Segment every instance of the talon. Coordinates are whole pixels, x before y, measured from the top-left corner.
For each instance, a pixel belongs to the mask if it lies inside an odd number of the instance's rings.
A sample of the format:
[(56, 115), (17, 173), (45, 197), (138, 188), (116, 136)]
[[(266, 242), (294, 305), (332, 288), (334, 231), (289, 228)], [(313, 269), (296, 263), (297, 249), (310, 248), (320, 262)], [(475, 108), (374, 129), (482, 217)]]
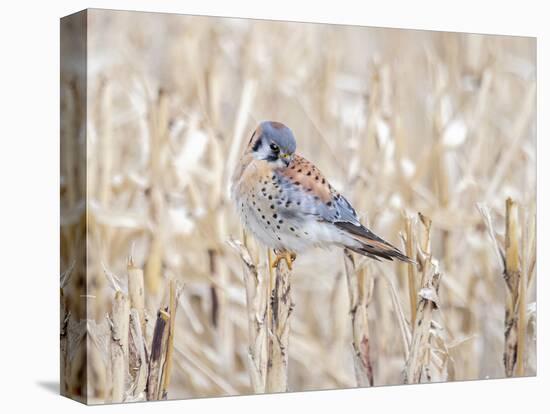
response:
[(292, 270), (292, 265), (296, 258), (296, 254), (292, 252), (287, 251), (283, 251), (283, 252), (276, 253), (276, 257), (271, 265), (273, 268), (277, 268), (281, 260), (284, 259), (286, 263), (289, 270)]

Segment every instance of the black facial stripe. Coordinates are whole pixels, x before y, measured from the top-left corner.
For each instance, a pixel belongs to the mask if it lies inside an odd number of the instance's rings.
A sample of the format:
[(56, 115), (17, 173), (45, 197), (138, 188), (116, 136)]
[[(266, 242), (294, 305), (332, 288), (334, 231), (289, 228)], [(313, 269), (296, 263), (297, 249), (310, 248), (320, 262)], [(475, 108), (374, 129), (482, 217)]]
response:
[(270, 162), (274, 162), (278, 160), (279, 159), (278, 156), (271, 154), (265, 159)]
[(255, 152), (258, 150), (262, 143), (262, 137), (259, 137), (254, 144), (253, 148), (252, 146), (252, 151)]

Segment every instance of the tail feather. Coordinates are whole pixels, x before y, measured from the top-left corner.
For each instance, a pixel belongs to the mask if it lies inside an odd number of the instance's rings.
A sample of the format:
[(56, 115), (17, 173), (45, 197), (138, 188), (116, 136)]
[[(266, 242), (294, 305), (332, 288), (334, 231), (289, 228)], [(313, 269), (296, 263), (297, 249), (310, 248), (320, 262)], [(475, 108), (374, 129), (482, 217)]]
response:
[(404, 254), (397, 248), (379, 237), (362, 225), (358, 225), (348, 222), (336, 222), (335, 225), (348, 234), (355, 240), (360, 243), (360, 246), (346, 246), (351, 250), (359, 254), (378, 260), (381, 258), (392, 261), (394, 258), (409, 263), (415, 263), (415, 261)]

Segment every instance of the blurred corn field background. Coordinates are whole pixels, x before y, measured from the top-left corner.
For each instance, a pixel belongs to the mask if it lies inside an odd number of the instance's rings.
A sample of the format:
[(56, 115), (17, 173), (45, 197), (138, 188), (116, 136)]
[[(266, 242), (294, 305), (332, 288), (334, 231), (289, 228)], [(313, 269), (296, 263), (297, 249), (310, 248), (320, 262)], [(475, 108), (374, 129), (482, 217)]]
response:
[[(254, 333), (250, 330), (242, 253), (243, 230), (229, 198), (229, 181), (234, 167), (257, 124), (263, 120), (279, 120), (294, 130), (299, 153), (315, 163), (338, 191), (344, 193), (373, 231), (416, 258), (418, 266), (348, 257), (339, 249), (310, 251), (298, 256), (291, 276), (293, 305), (288, 348), (288, 390), (297, 391), (417, 382), (465, 380), (536, 374), (536, 222), (536, 41), (530, 38), (99, 10), (87, 12), (87, 90), (62, 75), (61, 100), (66, 109), (61, 144), (69, 147), (77, 135), (85, 157), (63, 156), (61, 169), (62, 239), (62, 288), (68, 277), (87, 288), (85, 309), (65, 292), (62, 301), (62, 329), (87, 329), (87, 396), (91, 402), (143, 400), (146, 386), (139, 370), (139, 350), (130, 348), (120, 360), (111, 344), (135, 337), (137, 328), (145, 343), (150, 345), (164, 311), (172, 324), (165, 348), (170, 367), (166, 391), (169, 399), (253, 393), (249, 353)], [(369, 381), (362, 383), (354, 367), (354, 336), (349, 305), (358, 304), (366, 316), (361, 329), (368, 330)], [(262, 285), (268, 276), (267, 252), (247, 236), (246, 247)], [(67, 378), (85, 375), (69, 366), (79, 357), (73, 350), (66, 362)], [(143, 284), (141, 297), (131, 282), (137, 269)], [(86, 257), (75, 257), (77, 243), (87, 243)], [(116, 316), (121, 312), (131, 313), (130, 327)], [(78, 96), (86, 96), (86, 109), (75, 107)], [(113, 366), (124, 367), (124, 378), (118, 378)], [(504, 351), (514, 338), (517, 344), (512, 353)], [(80, 315), (71, 328), (67, 315)], [(78, 199), (86, 198), (86, 219)], [(77, 164), (86, 171), (75, 178)], [(354, 283), (349, 272), (360, 277)]]

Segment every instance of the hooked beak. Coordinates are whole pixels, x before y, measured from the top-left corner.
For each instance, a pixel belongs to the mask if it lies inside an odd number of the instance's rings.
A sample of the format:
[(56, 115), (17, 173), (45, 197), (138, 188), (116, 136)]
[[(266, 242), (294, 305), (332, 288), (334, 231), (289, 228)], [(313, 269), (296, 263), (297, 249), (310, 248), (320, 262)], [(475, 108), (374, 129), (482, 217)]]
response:
[(288, 166), (291, 160), (291, 154), (287, 153), (283, 153), (281, 154), (280, 155), (280, 159), (284, 162), (286, 166)]

